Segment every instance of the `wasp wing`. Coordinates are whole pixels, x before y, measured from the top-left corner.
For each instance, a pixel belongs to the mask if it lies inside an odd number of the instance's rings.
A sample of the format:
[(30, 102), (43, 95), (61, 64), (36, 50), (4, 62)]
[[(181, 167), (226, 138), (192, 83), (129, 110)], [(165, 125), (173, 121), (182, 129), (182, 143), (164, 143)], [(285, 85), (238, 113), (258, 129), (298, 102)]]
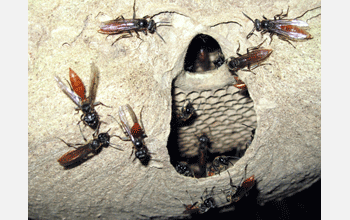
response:
[(58, 76), (56, 76), (54, 77), (57, 83), (58, 83), (58, 87), (74, 102), (77, 106), (81, 108), (81, 98), (77, 95), (74, 93), (74, 91), (67, 87), (61, 80)]
[(136, 19), (125, 19), (117, 18), (117, 19), (104, 22), (102, 24), (100, 27), (100, 30), (98, 30), (99, 33), (108, 34), (116, 34), (125, 32), (133, 30), (137, 30), (139, 27), (137, 23), (139, 21)]
[(279, 25), (291, 25), (300, 27), (304, 27), (305, 28), (309, 26), (306, 22), (299, 20), (293, 19), (295, 20), (288, 20), (280, 19), (282, 20), (277, 20), (273, 21), (274, 24)]
[(89, 100), (91, 105), (93, 105), (95, 101), (97, 90), (98, 85), (99, 81), (99, 73), (100, 73), (98, 68), (97, 67), (93, 62), (91, 65), (90, 88), (89, 89)]
[(77, 162), (85, 157), (90, 153), (93, 151), (90, 149), (88, 144), (68, 152), (58, 159), (58, 162), (63, 166), (68, 166), (73, 164)]
[(135, 140), (135, 139), (131, 132), (130, 127), (127, 121), (125, 113), (123, 109), (124, 106), (120, 106), (119, 109), (119, 117), (122, 123), (122, 125), (124, 129), (127, 133), (133, 143)]

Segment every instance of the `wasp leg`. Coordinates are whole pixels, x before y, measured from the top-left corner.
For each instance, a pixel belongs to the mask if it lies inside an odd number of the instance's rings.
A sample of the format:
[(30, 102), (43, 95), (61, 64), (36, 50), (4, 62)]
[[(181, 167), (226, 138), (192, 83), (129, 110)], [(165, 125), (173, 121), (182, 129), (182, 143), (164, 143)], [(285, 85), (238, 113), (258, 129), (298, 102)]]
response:
[(287, 42), (295, 48), (297, 48), (287, 39), (289, 38), (284, 37), (279, 35), (278, 37), (280, 37), (278, 38)]
[(266, 38), (263, 42), (258, 45), (253, 47), (247, 48), (247, 53), (249, 53), (254, 50), (259, 49), (261, 46), (266, 40)]
[(104, 104), (101, 102), (96, 102), (92, 105), (95, 106), (102, 105), (109, 108), (113, 108), (110, 106), (108, 106)]
[(239, 53), (240, 49), (240, 44), (238, 40), (238, 45), (239, 45), (236, 51), (236, 54), (239, 56), (243, 56)]
[(111, 46), (112, 46), (119, 40), (123, 38), (128, 38), (133, 37), (132, 33), (129, 31), (127, 32), (130, 34), (126, 34), (122, 35), (113, 42)]
[[(280, 20), (288, 16), (289, 9), (289, 5), (286, 13), (287, 14), (283, 14), (283, 9), (281, 13), (274, 16), (274, 20)], [(277, 18), (279, 19), (276, 19)]]
[[(321, 6), (318, 6), (318, 7), (311, 9), (310, 9), (306, 11), (301, 15), (293, 19), (296, 19), (304, 16), (307, 12), (312, 11), (316, 9), (321, 8)], [(315, 16), (314, 17), (320, 16), (318, 15), (322, 15), (320, 14)], [(310, 19), (306, 20), (306, 23), (308, 20)]]

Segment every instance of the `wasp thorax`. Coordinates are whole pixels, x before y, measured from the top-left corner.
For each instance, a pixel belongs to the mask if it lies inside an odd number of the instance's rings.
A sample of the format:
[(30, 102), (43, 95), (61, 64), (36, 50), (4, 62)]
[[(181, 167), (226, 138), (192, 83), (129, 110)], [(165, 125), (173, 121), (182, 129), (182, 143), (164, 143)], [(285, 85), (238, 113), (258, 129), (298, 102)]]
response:
[(98, 149), (100, 145), (100, 141), (97, 139), (95, 139), (91, 141), (90, 145), (90, 149), (94, 150), (94, 151)]

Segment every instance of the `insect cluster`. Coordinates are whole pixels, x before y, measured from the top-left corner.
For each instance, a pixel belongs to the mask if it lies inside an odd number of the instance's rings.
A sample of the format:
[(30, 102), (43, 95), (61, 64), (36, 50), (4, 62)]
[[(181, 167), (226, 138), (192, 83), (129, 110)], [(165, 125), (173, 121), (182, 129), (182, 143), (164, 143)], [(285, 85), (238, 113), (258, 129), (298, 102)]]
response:
[[(89, 92), (87, 96), (85, 86), (77, 74), (69, 67), (69, 75), (70, 81), (67, 86), (57, 75), (55, 79), (59, 88), (75, 103), (77, 112), (83, 111), (78, 124), (81, 132), (80, 122), (94, 130), (91, 140), (87, 141), (83, 134), (85, 144), (70, 144), (61, 139), (68, 147), (75, 148), (62, 155), (58, 160), (59, 164), (66, 168), (78, 165), (97, 154), (104, 148), (114, 144), (109, 142), (111, 137), (117, 137), (123, 141), (131, 141), (133, 145), (130, 157), (134, 154), (141, 163), (146, 166), (152, 158), (145, 142), (146, 134), (142, 121), (142, 108), (140, 112), (140, 122), (129, 104), (118, 107), (119, 123), (115, 118), (126, 137), (109, 134), (110, 129), (103, 133), (99, 132), (102, 123), (95, 107), (100, 105), (111, 108), (101, 102), (96, 102), (96, 97), (100, 76), (100, 72), (96, 65), (92, 62)], [(262, 48), (266, 40), (255, 47), (248, 48), (246, 54), (239, 54), (240, 44), (236, 52), (237, 57), (225, 58), (221, 50), (210, 50), (206, 47), (197, 48), (199, 53), (192, 55), (194, 65), (185, 63), (185, 70), (192, 72), (198, 72), (216, 69), (225, 64), (236, 80), (235, 87), (242, 90), (247, 90), (247, 85), (235, 74), (240, 70), (252, 72), (255, 68), (267, 64), (263, 63), (271, 54), (273, 50)], [(197, 157), (198, 170), (193, 170), (186, 161), (176, 161), (174, 165), (176, 171), (184, 176), (200, 178), (217, 175), (227, 170), (230, 165), (234, 165), (233, 161), (239, 159), (242, 154), (232, 155), (219, 155), (209, 162), (208, 157), (211, 153), (211, 132), (207, 133), (203, 132), (199, 135), (193, 135), (197, 140), (196, 148), (198, 148)], [(272, 21), (263, 16), (263, 20), (252, 20), (247, 14), (242, 14), (254, 23), (254, 29), (245, 37), (249, 39), (256, 31), (264, 33), (270, 33), (271, 43), (273, 34), (286, 41), (294, 47), (290, 41), (308, 40), (313, 38), (305, 29), (309, 25), (305, 22), (296, 19), (303, 16), (314, 8), (293, 19), (284, 19), (288, 16), (289, 7), (287, 12), (276, 15)], [(154, 17), (163, 13), (175, 13), (186, 16), (174, 11), (165, 11), (141, 18), (136, 18), (134, 1), (132, 19), (126, 19), (122, 16), (110, 21), (104, 22), (98, 31), (102, 34), (113, 35), (122, 34), (112, 43), (115, 44), (119, 39), (133, 37), (132, 33), (136, 34), (136, 37), (142, 40), (138, 32), (142, 32), (146, 35), (156, 33), (165, 44), (166, 40), (156, 31), (158, 26), (170, 26), (168, 22), (155, 22)], [(183, 204), (185, 208), (184, 214), (204, 213), (213, 208), (218, 207), (215, 198), (214, 185), (208, 194), (207, 188), (203, 193), (200, 200), (195, 202), (188, 205)], [(238, 202), (255, 184), (255, 177), (253, 175), (247, 179), (243, 178), (238, 186), (234, 186), (230, 175), (230, 189), (221, 191), (226, 197), (228, 203)], [(197, 111), (202, 105), (195, 106), (191, 100), (186, 100), (180, 110), (174, 112), (173, 118), (179, 126), (185, 126), (192, 120), (196, 119)], [(242, 124), (251, 129), (251, 139), (246, 144), (246, 150), (254, 139), (255, 128)], [(214, 27), (222, 24), (231, 23), (241, 24), (233, 21), (229, 21), (210, 26)], [(200, 40), (205, 41), (212, 40), (203, 36), (199, 36)]]

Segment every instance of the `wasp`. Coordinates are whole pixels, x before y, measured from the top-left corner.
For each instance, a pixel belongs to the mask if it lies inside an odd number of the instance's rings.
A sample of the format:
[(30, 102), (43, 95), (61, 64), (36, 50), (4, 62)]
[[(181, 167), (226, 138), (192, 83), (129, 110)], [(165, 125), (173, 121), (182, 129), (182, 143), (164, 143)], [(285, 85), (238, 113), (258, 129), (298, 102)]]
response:
[(233, 165), (233, 163), (229, 160), (234, 159), (240, 159), (239, 157), (231, 156), (218, 156), (216, 157), (215, 157), (212, 163), (208, 169), (207, 172), (207, 176), (211, 176), (215, 175), (220, 174), (221, 171), (227, 170), (229, 163)]
[(99, 123), (99, 116), (95, 110), (94, 107), (98, 105), (102, 105), (107, 107), (109, 107), (100, 102), (95, 102), (96, 95), (99, 79), (99, 71), (93, 62), (91, 65), (91, 72), (89, 92), (89, 96), (86, 96), (86, 92), (85, 87), (82, 81), (78, 75), (69, 67), (70, 85), (68, 82), (70, 89), (64, 84), (58, 76), (55, 76), (55, 80), (57, 81), (59, 87), (77, 106), (76, 110), (80, 110), (84, 113), (81, 116), (81, 120), (84, 124), (88, 126), (94, 130), (98, 127)]
[[(193, 117), (195, 117), (196, 113), (195, 114), (196, 109), (193, 107), (193, 103), (189, 100), (185, 100), (185, 101), (180, 111), (177, 111), (176, 115), (178, 120), (178, 121), (182, 122), (186, 122), (188, 120)], [(200, 105), (200, 103), (198, 107), (199, 109)]]
[(204, 72), (212, 70), (217, 69), (223, 64), (225, 63), (225, 57), (222, 52), (221, 48), (219, 44), (215, 39), (208, 35), (204, 34), (199, 34), (194, 37), (190, 43), (185, 56), (184, 65), (185, 70), (193, 73), (198, 72)]
[(283, 14), (283, 9), (281, 13), (274, 16), (274, 20), (270, 20), (263, 16), (263, 20), (259, 20), (257, 19), (254, 21), (247, 15), (243, 12), (242, 12), (247, 18), (253, 22), (254, 26), (251, 32), (247, 35), (247, 39), (250, 38), (255, 30), (259, 32), (261, 31), (262, 35), (268, 32), (270, 33), (270, 39), (271, 37), (270, 45), (272, 41), (272, 36), (276, 34), (279, 38), (286, 41), (290, 44), (295, 48), (295, 46), (288, 40), (296, 41), (312, 39), (313, 37), (304, 29), (309, 27), (306, 22), (298, 20), (297, 19), (303, 16), (308, 12), (316, 9), (322, 7), (320, 6), (315, 8), (308, 10), (301, 15), (293, 19), (282, 19), (288, 16), (289, 6), (287, 10), (286, 14)]
[[(246, 179), (242, 182), (242, 180), (244, 179), (243, 177), (241, 181), (242, 183), (238, 186), (233, 185), (233, 184), (229, 171), (227, 170), (230, 180), (230, 185), (232, 189), (230, 190), (228, 194), (226, 194), (226, 200), (231, 203), (234, 202), (238, 202), (243, 196), (247, 195), (248, 191), (255, 185), (255, 179), (254, 175)], [(245, 174), (246, 176), (246, 171), (247, 165), (245, 167)], [(235, 192), (234, 190), (233, 192), (233, 188), (236, 188)]]
[(135, 32), (137, 37), (141, 40), (140, 36), (138, 32), (142, 31), (146, 36), (148, 32), (152, 34), (155, 33), (165, 42), (161, 35), (156, 31), (157, 27), (162, 26), (171, 26), (169, 25), (158, 25), (156, 24), (171, 23), (169, 22), (158, 22), (156, 23), (153, 19), (154, 17), (163, 13), (176, 13), (187, 17), (187, 16), (177, 12), (173, 11), (166, 11), (160, 12), (151, 16), (145, 16), (141, 19), (136, 18), (135, 7), (136, 0), (135, 0), (133, 7), (133, 19), (125, 19), (122, 15), (115, 19), (109, 21), (103, 22), (98, 32), (104, 34), (112, 35), (119, 34), (123, 34), (112, 43), (112, 45), (119, 40), (123, 38), (129, 38), (133, 36), (131, 32)]
[[(151, 156), (144, 142), (144, 138), (148, 136), (145, 134), (144, 127), (142, 124), (142, 112), (143, 106), (140, 113), (141, 126), (133, 110), (129, 104), (122, 106), (120, 106), (119, 111), (119, 117), (122, 124), (120, 125), (122, 129), (126, 135), (126, 137), (122, 137), (118, 136), (121, 140), (126, 141), (132, 141), (133, 145), (133, 149), (130, 158), (134, 152), (134, 148), (135, 150), (135, 160), (136, 158), (140, 160), (140, 161), (143, 165), (147, 165), (151, 157)], [(133, 126), (131, 128), (129, 125), (127, 121), (126, 114), (124, 108), (128, 112), (133, 122)]]
[[(94, 155), (98, 154), (100, 150), (104, 147), (106, 148), (111, 145), (110, 140), (111, 136), (107, 133), (111, 130), (109, 129), (107, 132), (98, 134), (98, 129), (93, 135), (93, 139), (89, 141), (87, 141), (85, 137), (82, 135), (86, 143), (84, 144), (75, 144), (75, 147), (71, 144), (65, 142), (64, 140), (60, 139), (63, 142), (69, 147), (73, 147), (76, 150), (72, 150), (66, 153), (58, 159), (59, 164), (65, 167), (69, 167), (74, 164), (77, 164), (84, 161), (86, 159), (91, 158), (87, 156), (91, 155), (90, 154)], [(77, 145), (83, 145), (81, 146), (76, 148)], [(116, 148), (116, 149), (121, 150), (121, 149)]]
[(225, 58), (221, 51), (222, 50), (218, 50), (213, 52), (208, 52), (210, 51), (206, 48), (201, 48), (198, 53), (197, 55), (197, 59), (194, 62), (194, 72), (205, 72), (210, 70), (217, 69), (223, 64), (225, 63)]
[(231, 57), (226, 60), (226, 63), (230, 71), (236, 72), (246, 67), (247, 67), (249, 71), (255, 74), (252, 70), (258, 67), (264, 65), (268, 65), (266, 64), (261, 64), (261, 61), (262, 62), (268, 58), (271, 54), (273, 50), (271, 49), (266, 49), (262, 48), (260, 49), (261, 45), (267, 40), (265, 39), (262, 43), (255, 47), (247, 48), (247, 53), (243, 55), (239, 53), (240, 47), (240, 43), (238, 48), (237, 49), (236, 53), (239, 57)]
[(178, 162), (175, 166), (175, 170), (180, 174), (188, 177), (194, 177), (194, 173), (193, 171), (186, 162), (182, 161)]
[[(210, 193), (208, 195), (207, 188), (203, 191), (201, 198), (201, 200), (194, 203), (193, 203), (191, 195), (189, 194), (187, 190), (186, 191), (190, 197), (191, 201), (191, 204), (187, 205), (183, 203), (180, 199), (176, 198), (177, 199), (182, 203), (185, 208), (185, 212), (184, 210), (183, 214), (203, 214), (207, 212), (212, 208), (216, 208), (216, 202), (214, 198), (213, 197), (214, 193), (213, 191), (215, 187), (214, 185)], [(204, 192), (206, 194), (203, 199)]]
[(206, 175), (207, 159), (207, 155), (208, 151), (211, 147), (211, 143), (209, 138), (207, 134), (203, 133), (200, 137), (197, 136), (198, 142), (199, 140), (198, 153), (198, 158), (199, 172), (198, 176), (200, 177), (204, 177)]

